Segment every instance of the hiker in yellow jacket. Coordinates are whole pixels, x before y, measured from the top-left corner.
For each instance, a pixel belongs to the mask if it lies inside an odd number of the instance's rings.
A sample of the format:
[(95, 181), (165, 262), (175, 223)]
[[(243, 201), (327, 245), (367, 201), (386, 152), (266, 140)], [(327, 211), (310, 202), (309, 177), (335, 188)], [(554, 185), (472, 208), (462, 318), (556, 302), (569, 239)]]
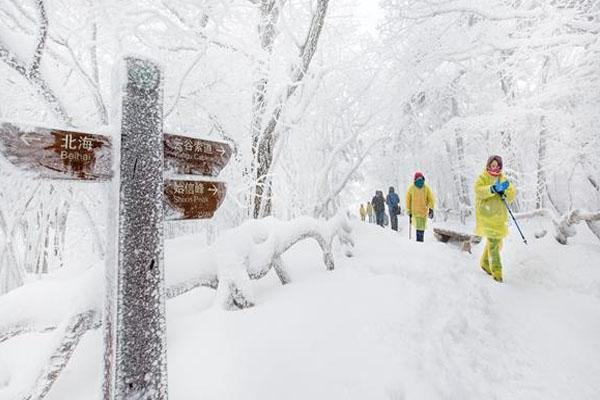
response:
[(367, 202), (367, 207), (366, 209), (368, 217), (368, 222), (370, 223), (374, 223), (375, 221), (374, 214), (374, 210), (372, 205), (370, 201)]
[(363, 204), (361, 204), (360, 207), (359, 212), (361, 221), (363, 221), (364, 223), (367, 213), (367, 212)]
[(486, 164), (486, 169), (477, 179), (475, 185), (476, 213), (476, 234), (486, 238), (486, 244), (480, 262), (481, 268), (497, 282), (503, 282), (500, 252), (503, 244), (503, 240), (508, 234), (508, 215), (507, 208), (502, 199), (503, 197), (509, 204), (514, 200), (516, 193), (514, 188), (502, 173), (503, 164), (501, 156), (494, 155), (489, 158)]
[(424, 242), (424, 232), (426, 228), (427, 218), (433, 219), (433, 210), (435, 202), (433, 194), (430, 188), (425, 183), (424, 175), (420, 172), (416, 172), (414, 176), (414, 183), (408, 189), (406, 195), (406, 211), (409, 216), (411, 224), (415, 226), (416, 230), (417, 242)]

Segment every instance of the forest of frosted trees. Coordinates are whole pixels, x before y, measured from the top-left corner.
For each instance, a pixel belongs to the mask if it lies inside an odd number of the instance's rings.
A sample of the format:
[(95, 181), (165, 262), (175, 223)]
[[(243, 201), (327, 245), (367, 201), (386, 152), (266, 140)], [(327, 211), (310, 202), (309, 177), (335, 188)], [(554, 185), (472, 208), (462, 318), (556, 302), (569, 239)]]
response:
[[(542, 219), (551, 227), (552, 246), (569, 245), (569, 239), (584, 228), (600, 241), (600, 2), (593, 0), (146, 0), (131, 1), (6, 0), (0, 4), (0, 125), (64, 129), (111, 137), (113, 157), (118, 160), (123, 149), (153, 162), (152, 177), (172, 178), (172, 171), (163, 172), (162, 133), (208, 139), (231, 148), (231, 161), (218, 177), (228, 196), (213, 219), (163, 222), (162, 181), (104, 175), (105, 180), (92, 182), (40, 179), (19, 169), (8, 155), (8, 146), (29, 146), (38, 136), (0, 136), (0, 293), (7, 301), (1, 306), (28, 305), (17, 312), (6, 313), (0, 327), (0, 343), (28, 333), (56, 332), (56, 338), (22, 399), (43, 399), (62, 373), (85, 333), (104, 326), (104, 395), (131, 390), (124, 379), (112, 379), (124, 369), (137, 375), (140, 364), (134, 356), (114, 362), (115, 347), (141, 337), (139, 325), (131, 324), (124, 340), (115, 326), (155, 301), (157, 308), (148, 310), (148, 319), (158, 327), (155, 362), (165, 371), (135, 377), (141, 394), (150, 378), (160, 381), (158, 398), (167, 398), (165, 301), (202, 286), (217, 290), (216, 300), (226, 309), (242, 309), (256, 305), (249, 283), (274, 271), (281, 285), (293, 281), (282, 255), (301, 240), (315, 240), (324, 269), (333, 271), (338, 251), (352, 258), (355, 238), (348, 212), (371, 198), (375, 190), (395, 186), (401, 194), (416, 170), (423, 171), (436, 196), (436, 221), (450, 221), (467, 230), (473, 218), (473, 182), (490, 154), (501, 154), (505, 173), (519, 193), (512, 207), (518, 220)], [(137, 115), (135, 95), (123, 99), (125, 59), (153, 65), (152, 114)], [(190, 247), (201, 264), (164, 274), (163, 241), (192, 233), (205, 240)], [(123, 295), (123, 259), (144, 253), (137, 241), (126, 242), (124, 230), (132, 237), (148, 229), (153, 237), (150, 261), (136, 272), (138, 286)], [(154, 141), (121, 140), (122, 131), (138, 131), (143, 120)], [(137, 199), (124, 195), (128, 179), (135, 183)], [(135, 174), (138, 160), (120, 159)], [(151, 291), (145, 283), (151, 269), (155, 285)], [(142, 72), (135, 77), (137, 88), (144, 87)], [(535, 231), (530, 236), (544, 237), (548, 231)], [(129, 214), (130, 222), (125, 230), (120, 224)], [(123, 297), (136, 306), (123, 307)], [(123, 203), (136, 212), (124, 213)]]
[[(104, 2), (49, 0), (7, 0), (0, 6), (0, 120), (114, 135), (119, 125), (118, 71), (125, 55), (146, 55), (164, 67), (164, 132), (209, 137), (231, 143), (235, 154), (222, 176), (229, 183), (228, 196), (218, 216), (210, 221), (167, 223), (166, 234), (172, 237), (185, 232), (204, 232), (211, 243), (221, 230), (239, 225), (243, 220), (273, 215), (286, 220), (301, 215), (329, 218), (376, 187), (405, 186), (415, 168), (425, 171), (438, 196), (441, 217), (469, 218), (472, 205), (472, 182), (490, 152), (504, 155), (507, 174), (519, 190), (515, 212), (551, 217), (557, 226), (585, 221), (598, 237), (597, 212), (600, 207), (600, 45), (600, 3), (590, 0), (494, 0), (483, 3), (474, 1), (382, 0), (366, 25), (360, 0), (237, 0)], [(67, 253), (81, 262), (90, 256), (102, 259), (106, 250), (105, 227), (110, 183), (77, 184), (29, 179), (0, 158), (0, 294), (22, 283), (26, 273), (43, 274), (62, 267)], [(67, 243), (69, 230), (80, 240)]]

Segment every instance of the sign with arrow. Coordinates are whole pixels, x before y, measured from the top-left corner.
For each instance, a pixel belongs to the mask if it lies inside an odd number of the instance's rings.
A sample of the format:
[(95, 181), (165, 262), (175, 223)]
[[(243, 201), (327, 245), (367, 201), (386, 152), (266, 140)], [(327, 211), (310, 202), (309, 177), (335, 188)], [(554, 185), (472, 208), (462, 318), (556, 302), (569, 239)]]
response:
[(50, 129), (21, 126), (9, 123), (0, 123), (0, 151), (8, 161), (37, 177), (55, 179), (94, 181), (106, 181), (112, 178), (112, 145), (109, 137), (101, 135), (54, 129)]
[(174, 220), (203, 219), (212, 218), (215, 212), (223, 202), (226, 194), (226, 185), (224, 182), (212, 181), (188, 180), (165, 180), (164, 184), (165, 220)]
[(227, 143), (170, 134), (164, 134), (164, 161), (166, 171), (173, 172), (179, 174), (188, 174), (209, 176), (213, 177), (217, 176), (220, 172), (228, 163), (232, 153), (231, 147)]

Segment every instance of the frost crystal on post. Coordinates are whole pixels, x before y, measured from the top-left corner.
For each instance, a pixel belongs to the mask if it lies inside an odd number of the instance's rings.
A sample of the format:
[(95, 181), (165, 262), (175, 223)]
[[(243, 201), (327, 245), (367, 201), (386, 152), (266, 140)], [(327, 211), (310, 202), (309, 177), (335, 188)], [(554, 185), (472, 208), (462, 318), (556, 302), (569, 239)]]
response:
[(148, 61), (135, 58), (127, 58), (127, 80), (123, 102), (120, 178), (119, 253), (116, 335), (115, 352), (116, 356), (114, 394), (115, 399), (163, 400), (167, 398), (166, 340), (164, 293), (163, 235), (163, 155), (161, 71), (156, 65)]

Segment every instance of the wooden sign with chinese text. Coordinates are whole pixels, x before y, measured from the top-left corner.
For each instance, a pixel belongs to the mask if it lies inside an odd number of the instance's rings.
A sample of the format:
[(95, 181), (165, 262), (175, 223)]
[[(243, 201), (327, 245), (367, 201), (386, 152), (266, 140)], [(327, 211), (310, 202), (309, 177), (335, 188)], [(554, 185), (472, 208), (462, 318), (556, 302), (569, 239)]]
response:
[(225, 143), (170, 134), (164, 134), (164, 154), (165, 170), (180, 174), (190, 174), (216, 177), (228, 162), (232, 153), (231, 147)]
[(107, 181), (112, 177), (112, 150), (110, 138), (106, 136), (70, 131), (20, 126), (8, 123), (0, 123), (0, 150), (9, 162), (41, 178)]
[(203, 219), (212, 218), (215, 212), (223, 202), (226, 194), (226, 186), (225, 182), (209, 181), (183, 180), (165, 180), (164, 184), (165, 220)]

